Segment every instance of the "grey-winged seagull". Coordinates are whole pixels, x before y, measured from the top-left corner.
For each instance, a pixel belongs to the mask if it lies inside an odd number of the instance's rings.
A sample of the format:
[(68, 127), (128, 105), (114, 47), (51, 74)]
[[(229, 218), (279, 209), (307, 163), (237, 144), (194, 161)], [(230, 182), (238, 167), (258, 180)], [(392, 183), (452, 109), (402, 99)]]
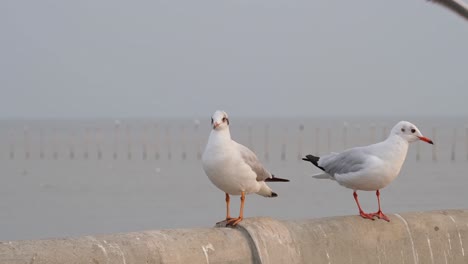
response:
[[(380, 194), (379, 190), (385, 187), (397, 177), (405, 160), (410, 143), (420, 140), (428, 143), (433, 144), (432, 140), (423, 136), (417, 127), (411, 123), (406, 121), (401, 121), (393, 127), (387, 139), (381, 142), (367, 146), (351, 148), (340, 153), (332, 153), (321, 157), (317, 157), (312, 155), (307, 155), (303, 160), (311, 162), (324, 172), (313, 176), (314, 178), (323, 179), (331, 179), (336, 181), (343, 186), (354, 190), (353, 195), (359, 210), (360, 215), (364, 218), (371, 219), (375, 216), (386, 221), (390, 221), (388, 217), (382, 212), (380, 205)], [(378, 211), (375, 213), (368, 214), (363, 211), (358, 200), (357, 190), (370, 191), (376, 191), (378, 203)]]

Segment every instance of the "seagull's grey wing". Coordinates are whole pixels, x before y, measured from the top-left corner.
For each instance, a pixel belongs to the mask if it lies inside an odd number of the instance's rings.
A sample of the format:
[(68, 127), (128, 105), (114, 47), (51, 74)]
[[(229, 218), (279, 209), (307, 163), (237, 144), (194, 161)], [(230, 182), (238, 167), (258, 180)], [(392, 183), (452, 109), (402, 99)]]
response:
[(364, 169), (367, 158), (366, 154), (364, 150), (360, 148), (354, 148), (337, 154), (335, 153), (320, 157), (318, 163), (323, 169), (324, 167), (325, 172), (332, 176), (336, 174), (343, 174), (355, 172)]
[(237, 144), (238, 149), (244, 162), (255, 172), (257, 176), (256, 180), (259, 181), (264, 181), (269, 178), (273, 178), (270, 172), (265, 169), (258, 159), (254, 152), (251, 151), (251, 150), (244, 146), (236, 142)]
[(434, 2), (443, 6), (455, 12), (461, 16), (468, 20), (468, 4), (467, 4), (461, 0), (430, 0), (428, 1)]

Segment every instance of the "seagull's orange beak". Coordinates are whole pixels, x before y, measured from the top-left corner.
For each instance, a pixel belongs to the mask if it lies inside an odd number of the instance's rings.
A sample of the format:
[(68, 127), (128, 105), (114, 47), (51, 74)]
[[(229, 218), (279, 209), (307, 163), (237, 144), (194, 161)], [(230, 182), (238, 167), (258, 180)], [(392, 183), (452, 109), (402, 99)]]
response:
[(213, 124), (213, 128), (215, 129), (222, 123), (215, 122)]
[(434, 144), (432, 140), (426, 137), (422, 136), (418, 136), (418, 138), (422, 141), (426, 142), (430, 144)]

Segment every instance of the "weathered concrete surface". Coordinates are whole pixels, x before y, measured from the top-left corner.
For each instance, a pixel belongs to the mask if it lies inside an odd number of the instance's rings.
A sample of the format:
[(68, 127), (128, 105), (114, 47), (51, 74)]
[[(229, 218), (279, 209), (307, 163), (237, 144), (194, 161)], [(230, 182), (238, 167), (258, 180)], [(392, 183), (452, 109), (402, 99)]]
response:
[(441, 263), (468, 263), (468, 210), (445, 210), (447, 211), (418, 212), (390, 215), (391, 223), (380, 220), (370, 221), (357, 216), (335, 217), (310, 220), (280, 221), (269, 218), (252, 218), (244, 220), (237, 228), (214, 228), (150, 231), (133, 233), (46, 240), (0, 242), (0, 263), (22, 264), (31, 263), (107, 263), (116, 264), (145, 263), (272, 263)]
[(228, 228), (214, 228), (210, 229), (193, 229), (150, 231), (135, 233), (118, 234), (98, 236), (89, 236), (78, 238), (55, 239), (47, 240), (3, 242), (0, 245), (0, 263), (24, 264), (41, 263), (57, 264), (88, 263), (97, 264), (106, 263), (113, 264), (148, 263), (224, 263), (227, 259), (231, 263), (253, 263), (253, 256), (250, 249), (251, 245), (246, 243), (247, 238), (243, 232)]

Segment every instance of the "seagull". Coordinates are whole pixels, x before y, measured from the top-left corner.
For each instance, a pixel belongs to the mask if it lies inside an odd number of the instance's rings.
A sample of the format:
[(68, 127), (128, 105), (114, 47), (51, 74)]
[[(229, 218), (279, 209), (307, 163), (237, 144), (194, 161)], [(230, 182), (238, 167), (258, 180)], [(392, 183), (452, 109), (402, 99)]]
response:
[(467, 20), (468, 20), (468, 4), (467, 4), (461, 0), (428, 0), (428, 1), (436, 3), (447, 8), (461, 16)]
[[(243, 214), (245, 195), (255, 193), (265, 197), (278, 197), (277, 193), (273, 192), (266, 182), (287, 182), (290, 180), (275, 177), (262, 165), (255, 154), (251, 150), (231, 139), (229, 127), (229, 119), (226, 112), (218, 110), (213, 115), (211, 119), (212, 130), (202, 157), (202, 163), (204, 171), (212, 183), (225, 193), (226, 209), (226, 217), (227, 225), (235, 226), (243, 220)], [(230, 195), (241, 195), (241, 200), (240, 213), (238, 218), (231, 218), (229, 209)]]
[[(432, 140), (423, 136), (417, 127), (411, 123), (406, 121), (399, 121), (392, 129), (387, 139), (378, 143), (366, 146), (352, 148), (339, 153), (332, 153), (321, 157), (317, 157), (312, 155), (308, 155), (302, 160), (310, 162), (324, 172), (312, 176), (319, 179), (329, 179), (337, 181), (340, 185), (353, 190), (353, 195), (359, 210), (360, 216), (364, 218), (373, 220), (375, 216), (389, 222), (389, 218), (382, 212), (380, 204), (380, 189), (384, 188), (395, 179), (398, 175), (406, 157), (408, 149), (410, 143), (420, 140), (430, 144), (434, 144)], [(359, 204), (357, 190), (368, 191), (376, 191), (378, 203), (378, 212), (369, 214), (364, 212)]]

